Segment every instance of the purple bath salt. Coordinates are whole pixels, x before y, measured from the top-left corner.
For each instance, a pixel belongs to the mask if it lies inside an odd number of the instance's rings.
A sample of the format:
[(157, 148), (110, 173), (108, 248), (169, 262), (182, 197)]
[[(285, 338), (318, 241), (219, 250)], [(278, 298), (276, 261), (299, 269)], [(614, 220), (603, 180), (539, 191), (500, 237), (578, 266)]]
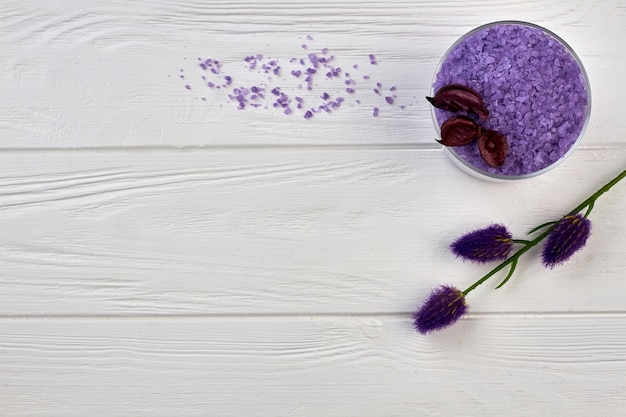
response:
[[(463, 84), (473, 89), (481, 95), (489, 112), (487, 120), (480, 122), (484, 129), (497, 130), (507, 137), (509, 151), (503, 165), (498, 168), (489, 167), (480, 156), (476, 141), (464, 146), (448, 148), (468, 164), (488, 173), (506, 176), (516, 176), (527, 175), (548, 167), (563, 157), (579, 138), (586, 122), (590, 103), (584, 71), (574, 55), (562, 42), (540, 28), (520, 23), (499, 23), (479, 28), (471, 32), (453, 47), (444, 59), (433, 84), (434, 92), (447, 84)], [(435, 108), (436, 119), (440, 125), (454, 114)]]

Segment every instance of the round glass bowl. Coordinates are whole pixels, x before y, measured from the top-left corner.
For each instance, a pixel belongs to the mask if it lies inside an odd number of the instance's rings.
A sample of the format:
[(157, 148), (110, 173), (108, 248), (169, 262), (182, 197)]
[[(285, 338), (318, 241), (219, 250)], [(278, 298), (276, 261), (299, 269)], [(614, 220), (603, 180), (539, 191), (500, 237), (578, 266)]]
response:
[(432, 107), (432, 115), (437, 133), (444, 121), (456, 114), (469, 115), (485, 129), (495, 130), (505, 135), (508, 142), (508, 154), (502, 166), (494, 168), (486, 164), (480, 155), (476, 141), (464, 146), (445, 147), (454, 162), (465, 171), (482, 179), (493, 180), (516, 180), (535, 177), (552, 169), (568, 157), (582, 138), (590, 117), (591, 107), (590, 85), (586, 72), (580, 60), (571, 47), (555, 34), (535, 24), (517, 21), (498, 21), (478, 27), (463, 36), (450, 47), (439, 63), (432, 82), (431, 97), (444, 85), (460, 84), (470, 87), (480, 94), (489, 112), (488, 118), (483, 122), (473, 115), (462, 112), (453, 113)]

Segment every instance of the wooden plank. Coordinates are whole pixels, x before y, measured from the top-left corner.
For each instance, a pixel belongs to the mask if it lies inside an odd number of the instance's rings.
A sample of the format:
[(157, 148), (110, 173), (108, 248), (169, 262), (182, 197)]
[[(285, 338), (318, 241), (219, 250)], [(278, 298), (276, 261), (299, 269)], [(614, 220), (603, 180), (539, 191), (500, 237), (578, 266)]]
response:
[(0, 396), (4, 416), (55, 417), (130, 415), (172, 416), (319, 416), (494, 415), (523, 416), (548, 414), (586, 417), (620, 415), (626, 406), (626, 353), (625, 316), (540, 317), (480, 317), (464, 320), (445, 332), (425, 338), (414, 333), (409, 320), (402, 318), (352, 317), (192, 320), (3, 320), (0, 324)]
[[(165, 147), (250, 145), (423, 144), (435, 147), (430, 110), (424, 99), (440, 56), (460, 35), (481, 24), (513, 17), (541, 24), (557, 32), (576, 49), (587, 67), (592, 85), (594, 114), (584, 143), (593, 145), (621, 143), (623, 139), (622, 108), (626, 90), (620, 69), (626, 66), (621, 40), (626, 37), (626, 14), (617, 2), (573, 3), (565, 0), (514, 2), (476, 1), (470, 7), (462, 0), (429, 2), (415, 1), (367, 2), (352, 0), (253, 2), (243, 0), (213, 1), (95, 1), (52, 3), (42, 0), (5, 0), (0, 13), (0, 96), (0, 129), (0, 148)], [(301, 45), (308, 41), (312, 52), (327, 47), (344, 69), (361, 64), (354, 76), (370, 75), (369, 82), (360, 78), (355, 92), (338, 111), (306, 121), (300, 113), (287, 117), (272, 107), (237, 111), (236, 104), (221, 91), (205, 89), (197, 63), (197, 57), (220, 59), (236, 82), (249, 87), (261, 76), (244, 69), (242, 58), (256, 52), (280, 59), (286, 74), (290, 70), (289, 58), (307, 56)], [(324, 90), (334, 94), (346, 87), (318, 80), (314, 91), (300, 94), (315, 105)], [(378, 81), (386, 88), (396, 85), (396, 106), (389, 106), (371, 90)], [(290, 77), (266, 83), (281, 87), (293, 97), (301, 92)], [(369, 53), (378, 56), (378, 66), (369, 65)], [(373, 106), (381, 107), (380, 118), (371, 117)], [(186, 80), (178, 79), (181, 69), (185, 70)]]
[[(43, 315), (144, 315), (163, 314), (208, 315), (408, 312), (415, 308), (434, 286), (444, 282), (466, 287), (491, 268), (457, 261), (446, 248), (453, 239), (467, 231), (500, 221), (520, 237), (537, 224), (559, 218), (624, 168), (625, 149), (580, 150), (552, 172), (538, 178), (506, 185), (475, 180), (456, 169), (441, 151), (399, 150), (387, 151), (361, 150), (291, 150), (199, 152), (37, 152), (0, 154), (0, 314), (4, 316)], [(626, 199), (623, 183), (600, 200), (591, 216), (595, 231), (587, 246), (566, 265), (547, 271), (538, 263), (538, 250), (525, 255), (511, 283), (494, 294), (495, 281), (477, 290), (470, 300), (474, 312), (531, 311), (624, 311), (626, 227), (622, 214)]]

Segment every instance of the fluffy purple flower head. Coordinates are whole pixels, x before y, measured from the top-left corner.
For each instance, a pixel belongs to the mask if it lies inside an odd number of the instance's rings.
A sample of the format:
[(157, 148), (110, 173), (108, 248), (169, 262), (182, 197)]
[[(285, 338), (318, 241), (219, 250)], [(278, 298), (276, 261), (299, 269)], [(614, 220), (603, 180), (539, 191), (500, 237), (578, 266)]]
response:
[(485, 263), (498, 260), (506, 260), (510, 253), (513, 245), (512, 236), (504, 226), (500, 224), (495, 224), (486, 228), (473, 231), (459, 238), (450, 245), (452, 252), (461, 258), (479, 263)]
[(415, 327), (420, 333), (425, 334), (442, 329), (453, 324), (462, 316), (467, 312), (467, 306), (465, 300), (465, 296), (462, 291), (454, 287), (445, 285), (441, 285), (433, 290), (429, 297), (424, 303), (418, 311), (413, 314), (414, 323)]
[(587, 240), (591, 232), (591, 222), (580, 213), (575, 215), (567, 215), (561, 219), (550, 233), (545, 244), (542, 255), (543, 264), (547, 267), (552, 268), (566, 261), (576, 252), (585, 246)]

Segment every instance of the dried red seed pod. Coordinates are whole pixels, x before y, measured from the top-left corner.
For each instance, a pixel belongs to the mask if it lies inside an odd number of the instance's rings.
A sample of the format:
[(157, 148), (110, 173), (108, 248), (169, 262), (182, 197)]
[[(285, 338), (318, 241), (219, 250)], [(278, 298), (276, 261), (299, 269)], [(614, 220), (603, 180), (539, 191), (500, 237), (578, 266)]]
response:
[(438, 142), (446, 146), (460, 146), (468, 144), (480, 136), (482, 129), (474, 120), (466, 116), (458, 115), (447, 120), (441, 127), (441, 140)]
[(425, 97), (434, 107), (453, 112), (462, 110), (475, 113), (481, 120), (486, 120), (489, 114), (480, 95), (474, 90), (466, 86), (458, 84), (451, 84), (445, 86), (438, 90), (434, 97)]
[(497, 168), (503, 164), (506, 158), (508, 151), (508, 142), (506, 138), (502, 133), (492, 130), (485, 130), (478, 139), (478, 146), (481, 156), (486, 163), (492, 167)]

